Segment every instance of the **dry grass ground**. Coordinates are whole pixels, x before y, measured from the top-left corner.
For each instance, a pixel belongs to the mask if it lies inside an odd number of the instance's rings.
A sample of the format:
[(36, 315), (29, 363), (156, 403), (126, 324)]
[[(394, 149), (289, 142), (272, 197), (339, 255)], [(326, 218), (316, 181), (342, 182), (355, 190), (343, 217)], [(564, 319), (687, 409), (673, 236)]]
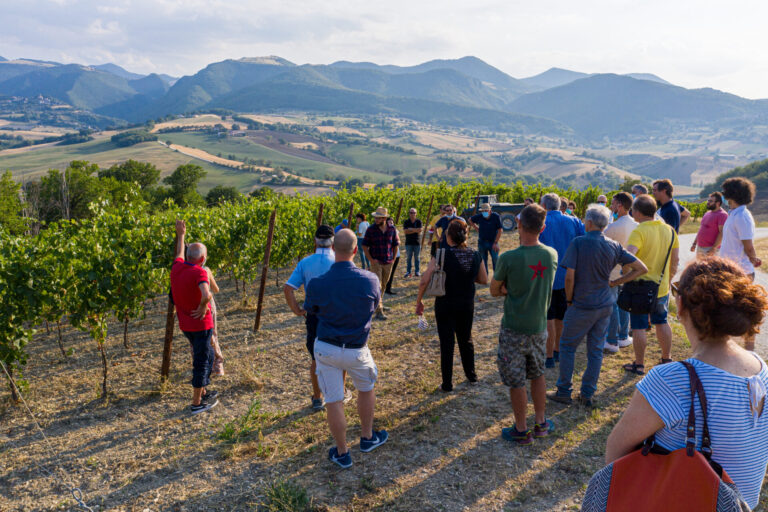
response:
[[(526, 447), (513, 446), (500, 438), (500, 429), (513, 421), (506, 388), (500, 383), (496, 368), (496, 346), (502, 303), (481, 286), (477, 295), (474, 335), (479, 383), (468, 385), (456, 360), (453, 393), (439, 392), (439, 352), (430, 303), (427, 307), (430, 330), (419, 332), (413, 310), (417, 280), (403, 280), (404, 260), (400, 263), (394, 285), (397, 295), (387, 298), (389, 321), (374, 323), (369, 345), (380, 369), (375, 426), (389, 430), (391, 442), (370, 454), (361, 454), (353, 441), (353, 468), (341, 471), (325, 460), (331, 441), (323, 413), (312, 413), (309, 407), (308, 357), (303, 323), (289, 312), (271, 271), (261, 332), (253, 334), (254, 300), (245, 301), (233, 282), (220, 275), (223, 292), (218, 296), (221, 342), (226, 359), (226, 376), (216, 379), (212, 387), (221, 391), (220, 404), (211, 412), (190, 418), (187, 408), (190, 400), (190, 355), (186, 340), (176, 328), (170, 381), (160, 385), (159, 377), (166, 304), (162, 296), (148, 306), (146, 318), (130, 324), (130, 349), (122, 348), (122, 325), (111, 325), (109, 341), (110, 399), (99, 401), (100, 364), (94, 342), (80, 332), (65, 327), (64, 346), (74, 352), (67, 361), (61, 357), (54, 334), (41, 332), (29, 347), (30, 357), (25, 373), (30, 385), (26, 397), (57, 453), (50, 454), (21, 407), (10, 405), (7, 391), (0, 394), (0, 511), (74, 510), (74, 501), (37, 464), (51, 470), (59, 463), (83, 491), (93, 510), (141, 511), (257, 510), (272, 483), (286, 478), (306, 490), (317, 510), (340, 511), (501, 511), (575, 511), (591, 474), (602, 466), (606, 436), (623, 411), (638, 379), (622, 372), (620, 365), (632, 359), (628, 349), (605, 358), (594, 410), (548, 404), (548, 414), (557, 426), (557, 434)], [(690, 352), (680, 325), (675, 324), (674, 358), (681, 359)], [(350, 441), (360, 436), (354, 401), (346, 406)], [(577, 355), (576, 385), (585, 364), (583, 347)], [(651, 335), (649, 362), (660, 359), (658, 347)], [(502, 238), (507, 249), (517, 245), (515, 235)], [(546, 370), (550, 389), (554, 384), (557, 370)], [(279, 283), (288, 276), (283, 269)]]
[(194, 126), (213, 126), (217, 124), (221, 124), (230, 130), (232, 126), (232, 121), (224, 121), (220, 116), (211, 114), (205, 114), (203, 115), (196, 115), (190, 117), (180, 118), (165, 122), (156, 124), (151, 131), (154, 133), (161, 129), (177, 127)]

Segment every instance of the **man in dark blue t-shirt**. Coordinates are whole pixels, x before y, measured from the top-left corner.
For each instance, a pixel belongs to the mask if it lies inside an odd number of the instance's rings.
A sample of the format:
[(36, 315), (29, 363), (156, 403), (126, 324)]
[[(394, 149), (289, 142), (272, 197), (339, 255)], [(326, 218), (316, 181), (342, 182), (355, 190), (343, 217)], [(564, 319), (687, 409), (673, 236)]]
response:
[(453, 220), (457, 217), (455, 208), (451, 205), (446, 205), (445, 210), (446, 214), (436, 222), (435, 227), (440, 229), (442, 234), (439, 242), (439, 248), (447, 248), (448, 246), (446, 240), (446, 232), (449, 225)]
[(478, 230), (478, 250), (483, 260), (487, 273), (488, 269), (487, 261), (489, 252), (490, 252), (494, 271), (496, 267), (499, 251), (499, 240), (503, 231), (501, 221), (499, 214), (491, 211), (491, 207), (489, 203), (484, 203), (479, 208), (480, 212), (469, 219), (469, 223), (474, 229)]
[(687, 221), (690, 215), (689, 211), (683, 207), (673, 199), (673, 187), (672, 182), (668, 179), (654, 181), (652, 191), (655, 199), (661, 206), (657, 212), (661, 218), (677, 232), (679, 232), (679, 227)]

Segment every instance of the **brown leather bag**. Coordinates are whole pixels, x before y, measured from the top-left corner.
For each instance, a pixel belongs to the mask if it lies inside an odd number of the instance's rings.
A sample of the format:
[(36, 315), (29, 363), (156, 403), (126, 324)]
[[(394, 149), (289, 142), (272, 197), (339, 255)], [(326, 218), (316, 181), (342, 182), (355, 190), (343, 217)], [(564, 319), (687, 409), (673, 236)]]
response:
[[(707, 402), (703, 387), (692, 364), (682, 361), (689, 374), (691, 390), (691, 404), (688, 418), (686, 447), (671, 452), (655, 444), (655, 436), (650, 436), (639, 449), (613, 462), (596, 473), (590, 481), (582, 503), (582, 512), (677, 512), (681, 511), (746, 512), (750, 510), (732, 480), (720, 465), (712, 459), (712, 449), (707, 423)], [(700, 450), (696, 450), (696, 418), (694, 405), (697, 393), (703, 415), (702, 441)]]

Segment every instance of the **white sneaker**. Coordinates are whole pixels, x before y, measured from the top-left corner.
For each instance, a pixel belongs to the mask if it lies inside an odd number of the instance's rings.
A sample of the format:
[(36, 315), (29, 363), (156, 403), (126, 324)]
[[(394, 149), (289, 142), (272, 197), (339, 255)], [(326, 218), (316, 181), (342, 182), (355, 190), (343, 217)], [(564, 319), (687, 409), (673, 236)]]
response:
[(349, 389), (345, 389), (345, 393), (343, 401), (345, 404), (349, 402), (353, 399), (353, 394)]
[(617, 353), (619, 350), (619, 346), (620, 345), (606, 342), (604, 344), (604, 351), (610, 353)]
[(618, 348), (622, 348), (633, 345), (633, 341), (632, 337), (626, 337), (628, 338), (618, 340)]

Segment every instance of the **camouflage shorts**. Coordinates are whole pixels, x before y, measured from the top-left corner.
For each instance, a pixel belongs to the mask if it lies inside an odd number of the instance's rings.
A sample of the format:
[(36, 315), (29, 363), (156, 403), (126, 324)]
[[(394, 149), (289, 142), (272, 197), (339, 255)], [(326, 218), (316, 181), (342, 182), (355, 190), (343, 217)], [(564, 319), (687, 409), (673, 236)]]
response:
[(526, 381), (540, 377), (544, 372), (547, 332), (530, 335), (521, 334), (502, 327), (499, 336), (499, 345), (497, 363), (502, 382), (510, 388), (519, 388), (526, 386)]

